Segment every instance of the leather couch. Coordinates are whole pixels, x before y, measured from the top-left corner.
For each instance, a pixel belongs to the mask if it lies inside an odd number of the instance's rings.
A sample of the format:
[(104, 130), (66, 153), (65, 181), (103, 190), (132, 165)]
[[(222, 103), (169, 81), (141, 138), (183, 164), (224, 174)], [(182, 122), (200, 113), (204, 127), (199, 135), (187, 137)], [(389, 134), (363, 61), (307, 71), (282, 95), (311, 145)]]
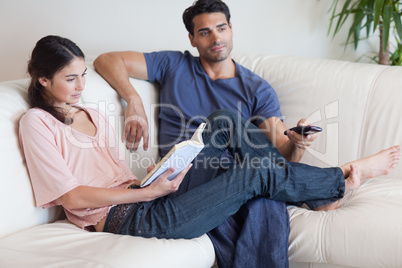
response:
[[(206, 267), (214, 266), (215, 258), (212, 244), (206, 235), (190, 240), (149, 239), (83, 231), (65, 220), (61, 209), (57, 207), (47, 209), (35, 208), (33, 194), (25, 164), (18, 142), (18, 121), (28, 108), (26, 99), (28, 79), (0, 82), (0, 159), (3, 171), (0, 181), (1, 216), (0, 227), (0, 267)], [(322, 127), (323, 131), (303, 158), (302, 162), (324, 167), (335, 166), (369, 155), (396, 144), (402, 144), (402, 68), (331, 60), (286, 56), (242, 54), (233, 58), (269, 81), (277, 91), (285, 124), (289, 127), (294, 126), (300, 118), (306, 117), (310, 123)], [(291, 224), (289, 246), (290, 267), (296, 268), (375, 267), (402, 267), (402, 164), (388, 175), (371, 179), (342, 199), (337, 210), (328, 212), (315, 212), (303, 207), (288, 206)], [(121, 143), (120, 155), (125, 158), (139, 179), (145, 176), (146, 166), (158, 160), (157, 137), (158, 86), (145, 81), (131, 79), (143, 99), (150, 125), (150, 148), (145, 152), (141, 149), (130, 154)], [(124, 104), (116, 93), (94, 70), (89, 60), (86, 90), (82, 93), (82, 103), (103, 110), (115, 128), (117, 137), (122, 134)]]

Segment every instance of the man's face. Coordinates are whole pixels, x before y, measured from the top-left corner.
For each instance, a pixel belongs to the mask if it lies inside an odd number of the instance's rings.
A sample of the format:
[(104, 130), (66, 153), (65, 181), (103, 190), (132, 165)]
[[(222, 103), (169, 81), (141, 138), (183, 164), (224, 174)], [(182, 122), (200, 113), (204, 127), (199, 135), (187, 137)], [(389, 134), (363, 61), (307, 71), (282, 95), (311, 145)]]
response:
[(194, 36), (189, 33), (189, 36), (192, 46), (197, 48), (201, 58), (210, 62), (219, 62), (227, 59), (231, 52), (233, 47), (233, 43), (232, 39), (233, 35), (231, 27), (228, 23), (224, 14), (222, 13), (205, 13), (196, 16), (193, 18), (194, 30)]

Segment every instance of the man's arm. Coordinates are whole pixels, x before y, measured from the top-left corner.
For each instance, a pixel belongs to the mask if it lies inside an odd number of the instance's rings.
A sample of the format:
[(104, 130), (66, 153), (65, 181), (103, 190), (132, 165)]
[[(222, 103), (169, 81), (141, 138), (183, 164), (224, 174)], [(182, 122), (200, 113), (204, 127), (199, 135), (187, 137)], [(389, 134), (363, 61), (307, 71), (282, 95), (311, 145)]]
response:
[(100, 55), (94, 62), (94, 66), (97, 71), (118, 93), (127, 103), (127, 107), (125, 113), (125, 130), (123, 136), (123, 141), (128, 140), (127, 148), (130, 149), (136, 150), (141, 139), (144, 138), (143, 145), (144, 150), (147, 150), (149, 137), (147, 118), (141, 98), (130, 82), (128, 77), (133, 77), (139, 79), (148, 80), (147, 66), (144, 55), (143, 53), (131, 51), (127, 51), (125, 52), (111, 52)]
[[(283, 156), (289, 161), (296, 162), (300, 161), (307, 147), (311, 145), (316, 138), (318, 134), (304, 136), (288, 130), (287, 135), (284, 135), (284, 133), (287, 129), (281, 120), (277, 117), (271, 117), (263, 122), (258, 126), (271, 141), (281, 154)], [(297, 126), (305, 125), (307, 120), (302, 119), (298, 122)]]

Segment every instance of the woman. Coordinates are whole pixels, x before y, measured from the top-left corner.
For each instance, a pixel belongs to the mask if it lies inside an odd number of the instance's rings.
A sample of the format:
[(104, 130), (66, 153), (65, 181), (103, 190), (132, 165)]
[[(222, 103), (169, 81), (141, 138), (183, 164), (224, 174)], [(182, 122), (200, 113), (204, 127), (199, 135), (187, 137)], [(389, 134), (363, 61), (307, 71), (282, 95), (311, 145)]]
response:
[[(203, 135), (205, 149), (201, 152), (202, 158), (196, 158), (194, 163), (203, 162), (194, 166), (192, 171), (186, 176), (190, 166), (171, 181), (166, 179), (172, 170), (166, 172), (146, 188), (128, 187), (134, 182), (138, 182), (124, 161), (119, 160), (112, 128), (98, 111), (76, 105), (85, 86), (86, 67), (82, 51), (70, 40), (56, 36), (47, 36), (38, 41), (32, 53), (28, 68), (32, 80), (28, 90), (28, 97), (31, 108), (20, 121), (20, 141), (25, 155), (37, 205), (45, 208), (56, 205), (62, 205), (70, 221), (82, 228), (147, 237), (170, 238), (194, 238), (211, 230), (237, 211), (245, 202), (256, 197), (266, 197), (281, 201), (296, 202), (319, 199), (340, 199), (345, 191), (358, 188), (361, 179), (384, 174), (394, 167), (399, 159), (399, 147), (392, 147), (368, 158), (356, 161), (338, 168), (322, 169), (301, 164), (286, 162), (261, 131), (228, 110), (215, 112), (209, 117)], [(220, 175), (206, 159), (215, 160), (227, 149), (241, 161)], [(185, 180), (198, 180), (199, 186), (179, 195), (174, 195), (185, 176)], [(249, 167), (251, 162), (265, 168)], [(248, 136), (248, 130), (254, 134)]]

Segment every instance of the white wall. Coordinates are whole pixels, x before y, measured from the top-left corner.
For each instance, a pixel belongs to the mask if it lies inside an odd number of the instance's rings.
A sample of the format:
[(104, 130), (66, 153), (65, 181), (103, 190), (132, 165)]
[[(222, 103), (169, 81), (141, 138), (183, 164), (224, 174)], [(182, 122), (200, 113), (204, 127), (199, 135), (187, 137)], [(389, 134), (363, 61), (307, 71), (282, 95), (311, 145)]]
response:
[[(48, 34), (60, 35), (71, 39), (77, 43), (88, 57), (112, 50), (128, 50), (149, 51), (165, 49), (184, 50), (192, 50), (181, 17), (183, 10), (192, 4), (194, 0), (68, 0), (0, 0), (0, 81), (15, 79), (26, 77), (26, 63), (37, 40)], [(225, 0), (231, 10), (234, 35), (234, 53), (248, 52), (274, 54), (286, 54), (337, 59), (356, 60), (366, 48), (362, 48), (357, 54), (350, 48), (344, 52), (344, 34), (333, 40), (327, 34), (330, 15), (328, 11), (331, 5), (332, 0)]]

